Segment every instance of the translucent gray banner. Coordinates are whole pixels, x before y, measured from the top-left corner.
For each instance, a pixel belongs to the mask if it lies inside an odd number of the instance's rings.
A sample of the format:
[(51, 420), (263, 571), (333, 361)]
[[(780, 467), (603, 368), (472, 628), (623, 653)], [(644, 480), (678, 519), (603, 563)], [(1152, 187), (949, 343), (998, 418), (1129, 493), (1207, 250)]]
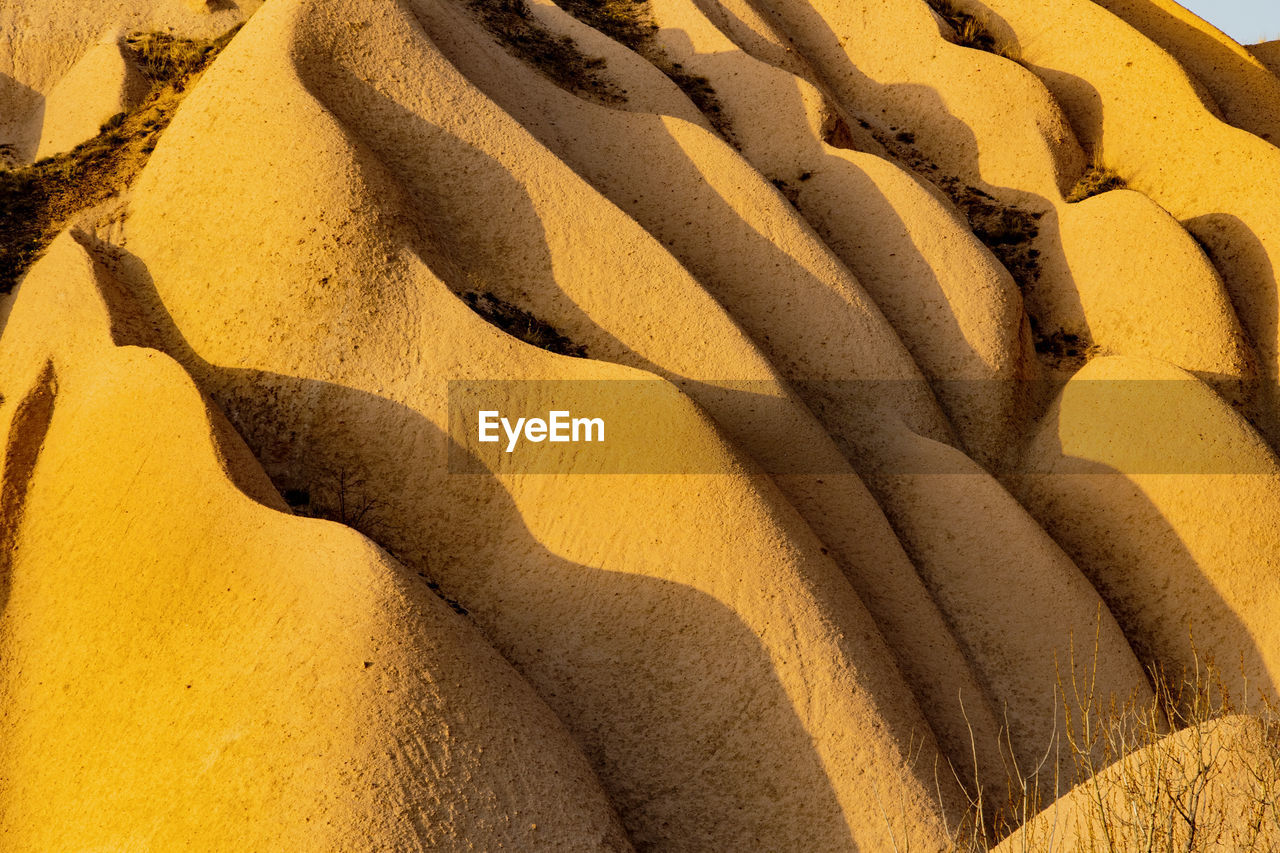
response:
[(786, 392), (774, 383), (733, 380), (691, 383), (686, 393), (661, 380), (473, 380), (449, 382), (450, 472), (462, 474), (726, 474), (757, 465), (769, 474), (836, 475), (854, 470), (879, 476), (973, 474), (979, 470), (970, 458), (912, 433), (896, 415), (904, 400), (935, 398), (963, 402), (965, 411), (979, 415), (1017, 412), (1032, 422), (1001, 425), (1009, 435), (1026, 436), (1026, 447), (1010, 447), (1004, 474), (1229, 474), (1280, 475), (1280, 465), (1249, 419), (1257, 413), (1243, 401), (1280, 398), (1261, 383), (1215, 383), (1213, 388), (1197, 380), (1077, 380), (1070, 383), (962, 381), (924, 383), (894, 380), (849, 380), (796, 383)]

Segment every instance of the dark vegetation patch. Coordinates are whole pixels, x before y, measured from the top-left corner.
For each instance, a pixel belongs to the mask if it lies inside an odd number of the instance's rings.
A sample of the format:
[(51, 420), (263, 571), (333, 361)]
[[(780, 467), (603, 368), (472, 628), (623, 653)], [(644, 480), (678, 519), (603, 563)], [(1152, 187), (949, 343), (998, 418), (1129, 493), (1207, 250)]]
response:
[(116, 115), (103, 124), (98, 135), (69, 151), (17, 169), (0, 171), (0, 292), (8, 293), (57, 233), (79, 212), (103, 202), (127, 188), (146, 163), (183, 96), (187, 87), (239, 30), (239, 26), (216, 40), (188, 40), (157, 32), (129, 37), (125, 45), (152, 89), (136, 109)]
[(563, 0), (559, 4), (566, 12), (640, 55), (660, 70), (680, 88), (706, 117), (716, 131), (735, 148), (739, 147), (730, 122), (708, 78), (690, 73), (679, 63), (673, 62), (660, 47), (655, 37), (658, 27), (651, 21), (645, 0)]
[(165, 87), (170, 87), (179, 92), (183, 91), (193, 75), (203, 70), (230, 41), (240, 29), (239, 25), (215, 40), (191, 40), (160, 32), (144, 33), (131, 36), (126, 40), (126, 47), (143, 76), (151, 83), (153, 92)]
[(1035, 339), (1035, 348), (1038, 353), (1049, 355), (1059, 358), (1076, 358), (1084, 355), (1088, 345), (1083, 342), (1079, 335), (1061, 329), (1048, 333), (1039, 328), (1035, 317), (1029, 317)]
[(1077, 369), (1083, 365), (1098, 352), (1098, 347), (1077, 334), (1060, 329), (1049, 332), (1040, 327), (1036, 317), (1029, 315), (1035, 350), (1045, 362), (1060, 369)]
[[(821, 134), (824, 141), (830, 146), (849, 150), (857, 150), (856, 140), (851, 129), (841, 116), (834, 109), (828, 109), (821, 130)], [(857, 124), (866, 130), (871, 130), (871, 125), (864, 120), (859, 120)]]
[[(929, 160), (914, 147), (916, 136), (914, 132), (893, 127), (886, 130), (859, 119), (859, 125), (870, 132), (891, 157), (903, 166), (930, 182), (948, 196), (968, 221), (971, 231), (1001, 262), (1024, 291), (1038, 280), (1040, 273), (1040, 252), (1033, 244), (1039, 234), (1039, 221), (1045, 213), (1002, 203), (990, 194), (953, 176), (943, 174), (938, 166)], [(823, 123), (823, 139), (828, 145), (854, 150), (853, 134), (842, 118), (832, 112)]]
[(1090, 164), (1067, 195), (1066, 200), (1072, 203), (1082, 201), (1088, 198), (1110, 191), (1124, 188), (1126, 184), (1122, 177), (1116, 172), (1106, 167), (1095, 158)]
[(429, 578), (425, 573), (419, 572), (419, 577), (423, 578), (428, 588), (438, 597), (453, 609), (457, 613), (461, 615), (468, 615), (468, 611), (459, 603), (455, 600), (450, 598), (444, 594), (439, 584)]
[[(783, 195), (792, 206), (799, 209), (799, 189), (785, 180), (778, 178), (772, 178), (771, 182)], [(801, 177), (800, 180), (807, 180), (807, 177)], [(809, 175), (809, 173), (804, 174)]]
[(489, 32), (514, 55), (535, 67), (560, 87), (570, 92), (607, 105), (618, 105), (626, 102), (625, 93), (605, 74), (606, 62), (603, 58), (586, 56), (571, 37), (554, 34), (534, 18), (524, 0), (469, 0), (469, 5)]
[(562, 355), (583, 358), (587, 357), (586, 349), (534, 315), (490, 293), (468, 291), (462, 294), (463, 301), (486, 321), (520, 340), (545, 350)]
[(963, 47), (985, 51), (1015, 61), (1019, 60), (1016, 54), (1009, 46), (1003, 44), (994, 36), (980, 19), (960, 9), (948, 0), (927, 0), (930, 6), (949, 26), (953, 35), (952, 42)]
[[(608, 105), (626, 103), (626, 93), (604, 74), (607, 64), (604, 58), (585, 56), (571, 37), (556, 34), (541, 25), (531, 13), (525, 0), (468, 0), (468, 4), (478, 15), (483, 25), (512, 53), (537, 68), (563, 89)], [(653, 37), (658, 27), (650, 21), (644, 0), (567, 0), (558, 4), (564, 11), (642, 56), (672, 80), (707, 118), (717, 132), (735, 148), (739, 147), (728, 119), (709, 80), (689, 72), (666, 55)]]
[(1023, 290), (1036, 283), (1040, 274), (1040, 251), (1032, 244), (1039, 234), (1039, 221), (1044, 213), (1015, 206), (1002, 204), (983, 190), (969, 186), (956, 178), (943, 177), (935, 179), (935, 183), (949, 196), (969, 221), (972, 231), (1003, 264)]

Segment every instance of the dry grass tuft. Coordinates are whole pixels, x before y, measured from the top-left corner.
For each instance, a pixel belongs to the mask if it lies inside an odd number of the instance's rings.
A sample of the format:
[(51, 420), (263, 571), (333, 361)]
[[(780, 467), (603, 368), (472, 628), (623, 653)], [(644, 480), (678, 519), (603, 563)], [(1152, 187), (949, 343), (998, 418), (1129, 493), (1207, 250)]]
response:
[(553, 327), (531, 313), (501, 299), (492, 293), (476, 291), (467, 291), (460, 296), (470, 308), (488, 322), (524, 342), (548, 351), (563, 355), (582, 358), (588, 357), (585, 348), (576, 343)]
[[(1131, 853), (1235, 851), (1272, 851), (1280, 840), (1280, 715), (1267, 700), (1232, 695), (1221, 672), (1210, 662), (1198, 662), (1190, 671), (1171, 673), (1159, 666), (1149, 668), (1155, 699), (1145, 703), (1098, 697), (1093, 680), (1071, 661), (1069, 677), (1061, 677), (1056, 689), (1064, 710), (1064, 731), (1048, 746), (1040, 767), (1026, 769), (1010, 764), (1007, 791), (993, 792), (971, 784), (970, 810), (953, 836), (953, 850), (986, 850), (1003, 839), (1015, 852), (1044, 853), (1082, 849)], [(1045, 767), (1053, 765), (1064, 751), (1075, 770), (1075, 779), (1043, 778)], [(1071, 789), (1069, 809), (1057, 801)]]
[(181, 38), (168, 33), (155, 32), (132, 35), (126, 41), (126, 46), (142, 74), (152, 85), (154, 90), (172, 85), (180, 92), (186, 80), (196, 73), (204, 69), (238, 31), (239, 26), (217, 40), (193, 40)]
[(1020, 59), (1016, 50), (1011, 46), (1000, 42), (979, 18), (962, 10), (949, 0), (928, 0), (930, 7), (950, 26), (953, 37), (949, 40), (958, 45), (991, 53), (1016, 62)]
[(1073, 203), (1110, 191), (1124, 188), (1126, 184), (1122, 177), (1116, 172), (1106, 167), (1099, 159), (1095, 157), (1066, 196), (1066, 201)]
[(57, 233), (79, 212), (103, 202), (127, 188), (145, 164), (191, 82), (203, 70), (238, 31), (238, 27), (216, 40), (194, 41), (158, 33), (138, 35), (128, 39), (126, 45), (153, 88), (143, 103), (130, 112), (117, 114), (102, 125), (99, 135), (69, 151), (22, 168), (0, 171), (0, 292), (9, 292)]

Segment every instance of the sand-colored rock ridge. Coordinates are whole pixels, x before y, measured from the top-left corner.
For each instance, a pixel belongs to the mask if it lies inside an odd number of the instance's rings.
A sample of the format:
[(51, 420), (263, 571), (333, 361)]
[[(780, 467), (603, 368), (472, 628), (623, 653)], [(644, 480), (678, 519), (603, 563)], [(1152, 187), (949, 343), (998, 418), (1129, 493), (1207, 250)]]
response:
[(615, 815), (585, 760), (550, 710), (465, 620), (367, 538), (328, 521), (294, 518), (233, 430), (175, 362), (154, 350), (114, 345), (130, 318), (107, 308), (110, 277), (66, 234), (26, 280), (9, 324), (28, 344), (4, 349), (5, 582), (0, 637), (4, 652), (0, 825), (7, 849), (444, 849), (630, 849)]
[[(4, 850), (423, 850), (892, 851), (1138, 849), (1157, 840), (1191, 850), (1269, 850), (1278, 820), (1280, 661), (1280, 48), (1240, 45), (1168, 0), (118, 0), (86, 7), (44, 0), (0, 0), (0, 227), (16, 288), (0, 296), (0, 831)], [(116, 149), (132, 166), (94, 172), (92, 192), (76, 190)], [(1148, 814), (1190, 804), (1159, 833)], [(1219, 697), (1189, 713), (1185, 695)]]

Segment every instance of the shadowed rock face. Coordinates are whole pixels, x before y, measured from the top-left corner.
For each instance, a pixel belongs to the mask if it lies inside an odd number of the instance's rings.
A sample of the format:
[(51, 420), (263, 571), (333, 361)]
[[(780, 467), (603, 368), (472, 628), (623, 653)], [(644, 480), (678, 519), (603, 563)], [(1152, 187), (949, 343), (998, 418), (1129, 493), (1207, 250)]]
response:
[[(1266, 849), (1277, 780), (1272, 719), (1213, 715), (1279, 697), (1274, 570), (1280, 563), (1275, 222), (1280, 181), (1269, 106), (1280, 97), (1266, 45), (1248, 51), (1164, 0), (1047, 3), (1036, 0), (653, 0), (649, 4), (478, 0), (275, 0), (271, 3), (119, 2), (97, 10), (0, 0), (0, 139), (25, 211), (76, 170), (20, 164), (138, 124), (146, 57), (125, 47), (154, 30), (208, 40), (247, 20), (209, 67), (166, 91), (166, 119), (136, 180), (108, 202), (74, 214), (0, 307), (0, 831), (7, 849), (897, 850), (1051, 849), (1046, 838), (1084, 838), (1135, 803), (1179, 803), (1212, 770), (1217, 782), (1167, 830), (1184, 847), (1197, 820), (1240, 849)], [(544, 440), (532, 428), (490, 444), (476, 433), (480, 409), (516, 416), (599, 415), (601, 443)], [(1184, 706), (1169, 685), (1210, 664), (1221, 701)]]

